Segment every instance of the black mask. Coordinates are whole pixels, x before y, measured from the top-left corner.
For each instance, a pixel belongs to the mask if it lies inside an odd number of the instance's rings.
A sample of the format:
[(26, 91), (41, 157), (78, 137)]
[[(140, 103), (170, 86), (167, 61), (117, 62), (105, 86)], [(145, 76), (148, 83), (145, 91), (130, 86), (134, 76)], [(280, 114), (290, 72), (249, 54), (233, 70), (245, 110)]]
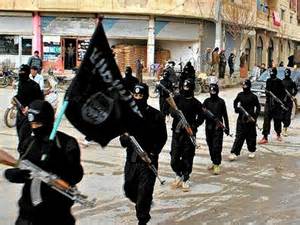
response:
[(193, 95), (193, 91), (191, 90), (184, 90), (184, 88), (181, 92), (184, 97), (189, 98), (187, 97), (192, 97)]
[(19, 72), (19, 80), (20, 82), (24, 82), (28, 80), (29, 79), (29, 75), (21, 73), (23, 74), (20, 74)]
[(147, 100), (143, 98), (141, 99), (134, 99), (138, 107), (141, 111), (146, 109), (147, 105)]
[(35, 137), (39, 138), (48, 137), (50, 135), (52, 128), (47, 126), (43, 126), (45, 125), (42, 126), (37, 128), (32, 128), (32, 131)]

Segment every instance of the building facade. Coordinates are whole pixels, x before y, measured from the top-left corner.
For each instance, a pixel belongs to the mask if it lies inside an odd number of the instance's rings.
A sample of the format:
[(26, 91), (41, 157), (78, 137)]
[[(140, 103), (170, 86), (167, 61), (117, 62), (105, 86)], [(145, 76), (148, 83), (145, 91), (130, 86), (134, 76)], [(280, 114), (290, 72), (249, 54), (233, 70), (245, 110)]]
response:
[[(44, 62), (44, 70), (51, 68), (61, 73), (80, 64), (85, 52), (92, 34), (99, 18), (103, 18), (102, 22), (111, 46), (116, 46), (120, 53), (118, 58), (121, 71), (128, 64), (133, 65), (137, 58), (142, 59), (147, 71), (154, 63), (162, 63), (169, 58), (178, 63), (191, 61), (197, 70), (202, 72), (206, 48), (215, 48), (215, 40), (221, 38), (220, 47), (225, 49), (228, 56), (232, 51), (238, 55), (242, 52), (246, 52), (249, 69), (255, 64), (268, 63), (272, 60), (276, 63), (282, 61), (286, 62), (288, 57), (294, 50), (300, 40), (299, 13), (297, 1), (287, 1), (237, 0), (232, 1), (204, 0), (116, 0), (109, 1), (101, 0), (62, 0), (58, 2), (53, 0), (13, 0), (0, 2), (0, 62), (8, 60), (17, 67), (26, 62), (34, 50), (40, 51)], [(241, 10), (249, 7), (251, 22), (241, 20), (245, 14), (230, 16), (234, 7)], [(218, 12), (218, 1), (223, 9)], [(240, 24), (232, 23), (239, 17)], [(235, 33), (233, 27), (237, 28)], [(222, 26), (217, 26), (218, 22)]]

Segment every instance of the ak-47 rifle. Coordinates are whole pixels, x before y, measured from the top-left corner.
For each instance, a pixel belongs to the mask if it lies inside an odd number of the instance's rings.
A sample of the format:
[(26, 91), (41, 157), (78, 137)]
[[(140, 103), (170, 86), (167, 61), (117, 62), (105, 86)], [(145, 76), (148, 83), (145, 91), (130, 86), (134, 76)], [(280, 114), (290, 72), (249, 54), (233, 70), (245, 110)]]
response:
[(21, 111), (23, 112), (25, 109), (25, 108), (16, 97), (12, 97), (14, 98), (12, 99), (14, 103), (15, 103), (17, 108)]
[[(226, 134), (228, 130), (220, 120), (209, 110), (203, 107), (203, 109), (202, 107), (204, 113), (212, 120), (215, 121), (217, 127), (223, 128), (222, 129), (225, 134)], [(228, 134), (228, 136), (233, 137), (233, 134)]]
[(248, 120), (254, 123), (256, 123), (256, 127), (261, 131), (262, 131), (262, 127), (261, 129), (256, 122), (256, 120), (247, 112), (243, 106), (239, 103), (238, 105), (238, 109), (239, 107), (240, 109), (245, 116), (246, 116)]
[(166, 100), (172, 109), (177, 113), (180, 118), (180, 121), (177, 126), (179, 127), (180, 126), (184, 128), (192, 143), (195, 147), (197, 147), (196, 138), (193, 133), (191, 126), (190, 126), (181, 110), (179, 110), (172, 96), (172, 93), (163, 85), (159, 83), (158, 85), (165, 91), (169, 94), (169, 96)]
[(289, 111), (288, 110), (282, 101), (275, 95), (274, 94), (273, 92), (266, 89), (265, 88), (265, 92), (271, 95), (271, 96), (274, 100), (280, 104), (281, 108), (285, 110), (285, 111)]
[(158, 172), (154, 165), (153, 165), (151, 160), (148, 155), (142, 148), (135, 138), (133, 136), (126, 134), (124, 134), (128, 136), (133, 144), (133, 147), (134, 149), (141, 158), (148, 166), (153, 172), (158, 179), (162, 186), (165, 182), (165, 180), (163, 180), (159, 177)]
[(72, 200), (86, 207), (94, 207), (96, 199), (88, 200), (86, 195), (84, 195), (74, 186), (72, 186), (65, 181), (60, 178), (56, 175), (45, 171), (28, 160), (24, 160), (18, 161), (12, 156), (8, 153), (0, 149), (0, 163), (6, 165), (15, 167), (24, 170), (29, 170), (32, 181), (31, 188), (31, 196), (33, 205), (37, 205), (42, 202), (40, 186), (41, 182), (45, 183), (50, 187), (55, 190)]
[(287, 94), (289, 98), (290, 97), (291, 100), (296, 103), (296, 99), (286, 88), (285, 90)]

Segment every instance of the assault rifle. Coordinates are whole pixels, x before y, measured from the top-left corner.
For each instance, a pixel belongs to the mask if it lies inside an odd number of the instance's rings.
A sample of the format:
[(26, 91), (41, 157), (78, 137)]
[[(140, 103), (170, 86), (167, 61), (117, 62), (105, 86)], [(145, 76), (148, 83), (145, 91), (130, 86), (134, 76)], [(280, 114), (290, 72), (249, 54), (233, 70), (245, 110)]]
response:
[(169, 97), (166, 100), (170, 106), (177, 114), (180, 118), (180, 120), (177, 126), (177, 130), (179, 127), (183, 127), (184, 128), (192, 143), (195, 147), (197, 147), (196, 138), (193, 133), (191, 126), (190, 126), (181, 110), (179, 110), (172, 96), (172, 93), (163, 85), (159, 83), (158, 85), (165, 91), (168, 93), (169, 93)]
[[(227, 132), (228, 130), (220, 120), (209, 110), (203, 107), (203, 109), (202, 107), (203, 111), (208, 117), (209, 118), (215, 122), (217, 127), (219, 128), (219, 127), (223, 129), (223, 132)], [(228, 134), (228, 136), (233, 137), (233, 134)]]
[(265, 92), (271, 95), (271, 96), (276, 102), (280, 104), (281, 108), (285, 110), (285, 111), (289, 111), (288, 110), (282, 101), (275, 95), (274, 94), (273, 92), (266, 89), (265, 88)]
[(17, 108), (23, 112), (25, 109), (25, 108), (16, 97), (13, 97), (12, 100), (16, 105)]
[(148, 166), (153, 172), (158, 179), (162, 186), (165, 182), (165, 180), (163, 180), (159, 177), (158, 172), (154, 165), (153, 165), (151, 160), (148, 155), (142, 148), (135, 138), (133, 136), (126, 134), (124, 134), (128, 136), (133, 144), (133, 147), (136, 152), (141, 158)]
[(30, 193), (31, 191), (32, 204), (37, 205), (42, 202), (41, 191), (40, 186), (42, 181), (48, 185), (48, 186), (62, 194), (68, 198), (86, 207), (94, 207), (96, 199), (88, 200), (86, 195), (84, 195), (74, 186), (72, 186), (65, 181), (60, 178), (56, 175), (45, 171), (28, 160), (22, 160), (18, 162), (15, 158), (8, 153), (0, 149), (0, 163), (6, 165), (15, 167), (24, 170), (30, 170), (30, 175), (32, 180)]
[(238, 105), (238, 109), (239, 107), (240, 109), (245, 116), (246, 116), (248, 120), (254, 123), (256, 123), (256, 127), (261, 131), (262, 131), (262, 128), (260, 128), (253, 117), (247, 112), (243, 106), (239, 103)]
[(287, 94), (289, 98), (290, 97), (292, 101), (296, 103), (296, 99), (286, 88), (285, 90)]

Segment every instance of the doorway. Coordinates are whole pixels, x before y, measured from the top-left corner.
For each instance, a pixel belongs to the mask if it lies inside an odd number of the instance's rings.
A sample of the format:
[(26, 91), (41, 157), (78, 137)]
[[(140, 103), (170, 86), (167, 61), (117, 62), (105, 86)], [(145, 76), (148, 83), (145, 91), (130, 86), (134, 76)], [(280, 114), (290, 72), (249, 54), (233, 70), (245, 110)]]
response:
[(76, 38), (64, 38), (62, 42), (62, 44), (64, 51), (64, 61), (63, 59), (64, 65), (64, 69), (66, 70), (70, 70), (74, 69), (75, 66), (76, 68), (76, 57), (77, 53), (76, 42)]

